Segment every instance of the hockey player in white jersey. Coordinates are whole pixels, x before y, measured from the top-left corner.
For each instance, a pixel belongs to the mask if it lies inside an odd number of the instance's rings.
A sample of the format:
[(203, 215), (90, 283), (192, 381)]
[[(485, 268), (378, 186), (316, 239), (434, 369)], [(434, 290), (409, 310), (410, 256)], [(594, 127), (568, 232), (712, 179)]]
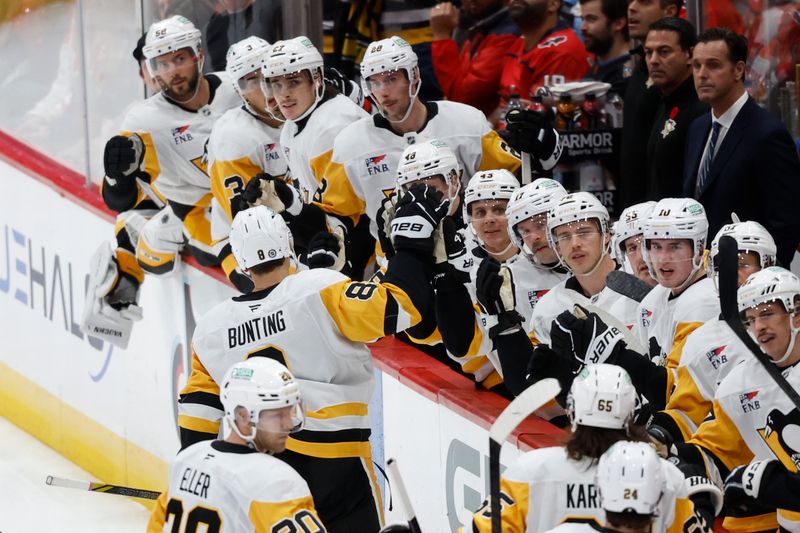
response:
[[(497, 271), (502, 265), (509, 269), (514, 281), (515, 320), (522, 319), (523, 327), (527, 328), (535, 305), (546, 292), (566, 277), (566, 271), (558, 266), (558, 260), (548, 245), (546, 232), (536, 225), (546, 220), (547, 213), (561, 196), (567, 194), (562, 186), (553, 180), (544, 177), (519, 189), (517, 179), (506, 170), (478, 172), (468, 183), (464, 196), (464, 218), (468, 223), (467, 230), (478, 245), (473, 250), (471, 276), (467, 285), (451, 271), (437, 281), (437, 316), (443, 339), (450, 353), (461, 358), (487, 357), (497, 371), (501, 373), (502, 368), (493, 347), (492, 338), (499, 331), (507, 329), (507, 325), (498, 321), (498, 317), (479, 307), (476, 292), (477, 273), (483, 261), (491, 262)], [(513, 382), (517, 376), (511, 376), (510, 391), (515, 392), (519, 387)], [(483, 266), (484, 275), (489, 270)]]
[(249, 207), (243, 195), (250, 181), (258, 174), (265, 173), (278, 178), (283, 178), (287, 171), (286, 161), (279, 143), (282, 122), (273, 116), (280, 116), (273, 98), (268, 101), (262, 89), (263, 76), (261, 71), (269, 51), (269, 43), (258, 37), (252, 36), (230, 46), (226, 59), (226, 71), (242, 101), (243, 105), (229, 110), (216, 121), (208, 141), (208, 167), (213, 197), (212, 202), (212, 238), (214, 242), (214, 250), (226, 275), (241, 292), (245, 293), (252, 289), (252, 282), (238, 270), (227, 239), (233, 217), (239, 210)]
[[(712, 475), (718, 474), (723, 478), (736, 467), (756, 461), (765, 461), (796, 474), (800, 468), (800, 440), (798, 436), (800, 412), (755, 357), (749, 357), (732, 369), (719, 385), (714, 396), (713, 407), (714, 417), (704, 422), (687, 443), (676, 446), (679, 455), (697, 464), (706, 466)], [(738, 290), (738, 306), (749, 333), (779, 369), (789, 384), (796, 390), (800, 387), (800, 312), (800, 278), (783, 268), (772, 266), (752, 274)], [(775, 530), (780, 526), (784, 531), (800, 532), (800, 516), (796, 511), (778, 508), (778, 500), (760, 499), (765, 505), (742, 508), (730, 504), (723, 525), (728, 531), (754, 531)], [(771, 470), (780, 476), (781, 469), (767, 469), (764, 464), (737, 473), (740, 482), (745, 471), (753, 476), (745, 480), (751, 493), (757, 495), (763, 489), (768, 496), (772, 485), (769, 478)], [(735, 498), (733, 486), (729, 492)]]
[[(574, 521), (593, 521), (599, 526), (606, 520), (595, 483), (598, 459), (614, 444), (621, 441), (648, 442), (644, 429), (634, 423), (639, 399), (627, 373), (614, 365), (587, 365), (573, 381), (567, 402), (572, 431), (564, 447), (543, 448), (527, 452), (512, 462), (501, 476), (502, 522), (504, 531), (532, 533), (548, 531), (560, 523)], [(667, 460), (660, 460), (663, 474), (662, 497), (657, 503), (657, 517), (653, 531), (684, 532), (689, 525), (704, 525), (696, 514), (690, 486), (682, 472)], [(491, 532), (491, 509), (488, 499), (473, 516), (472, 532)], [(711, 530), (704, 528), (695, 531)]]
[(168, 489), (158, 499), (152, 513), (147, 532), (195, 532), (200, 527), (209, 532), (234, 533), (285, 531), (327, 531), (318, 516), (307, 484), (300, 475), (284, 462), (272, 456), (285, 450), (288, 436), (302, 429), (305, 417), (299, 386), (292, 374), (283, 364), (268, 358), (256, 357), (235, 364), (223, 375), (221, 396), (227, 432), (223, 440), (203, 441), (181, 451), (170, 464)]
[(552, 533), (592, 533), (596, 532), (619, 533), (649, 533), (654, 530), (653, 525), (664, 488), (664, 465), (652, 447), (645, 443), (623, 441), (613, 445), (598, 460), (595, 483), (600, 504), (605, 513), (605, 522), (601, 527), (595, 522), (567, 522), (551, 530)]
[[(713, 399), (718, 385), (727, 374), (741, 361), (750, 357), (749, 351), (720, 316), (700, 326), (687, 337), (676, 373), (675, 386), (664, 411), (657, 414), (653, 422), (664, 428), (674, 441), (684, 441), (690, 437), (711, 411)], [(709, 256), (709, 274), (715, 282), (720, 238), (727, 235), (735, 238), (738, 248), (738, 285), (742, 285), (749, 275), (762, 269), (774, 265), (776, 260), (776, 246), (772, 237), (762, 225), (756, 222), (735, 222), (723, 226), (712, 241)]]
[(652, 213), (656, 201), (648, 201), (628, 207), (622, 211), (618, 221), (614, 223), (612, 231), (613, 244), (612, 248), (618, 263), (622, 265), (623, 269), (651, 286), (655, 286), (658, 282), (651, 275), (650, 270), (644, 260), (642, 254), (644, 226)]
[(219, 385), (226, 367), (255, 355), (277, 359), (293, 371), (304, 397), (307, 415), (306, 428), (288, 439), (286, 452), (280, 455), (308, 481), (320, 515), (329, 531), (356, 531), (375, 532), (380, 528), (381, 504), (371, 460), (367, 405), (375, 388), (371, 354), (365, 343), (416, 325), (432, 306), (429, 272), (433, 247), (433, 232), (448, 208), (441, 196), (421, 187), (407, 192), (396, 207), (394, 241), (396, 251), (382, 283), (354, 282), (339, 273), (325, 268), (291, 273), (289, 259), (293, 256), (289, 231), (283, 219), (263, 205), (239, 212), (234, 219), (229, 241), (239, 266), (252, 277), (255, 288), (250, 294), (232, 298), (215, 307), (199, 321), (193, 338), (192, 371), (179, 403), (179, 421), (183, 446), (216, 436), (222, 414), (219, 402)]
[[(107, 206), (118, 213), (116, 229), (117, 247), (111, 255), (105, 242), (93, 260), (93, 273), (87, 295), (87, 306), (99, 311), (87, 313), (83, 326), (95, 334), (94, 326), (106, 316), (112, 329), (128, 320), (127, 315), (142, 315), (137, 306), (139, 285), (143, 282), (145, 272), (163, 274), (172, 271), (184, 246), (204, 265), (218, 264), (212, 251), (209, 213), (211, 195), (205, 160), (205, 146), (213, 124), (224, 112), (241, 103), (225, 73), (202, 75), (203, 55), (199, 32), (187, 18), (176, 16), (155, 23), (149, 28), (143, 52), (150, 72), (162, 88), (161, 92), (132, 107), (124, 118), (120, 134), (107, 141), (104, 154), (105, 177), (101, 185), (102, 196)], [(106, 273), (117, 272), (113, 283), (102, 283)], [(112, 335), (107, 339), (115, 343), (120, 342), (120, 336)]]

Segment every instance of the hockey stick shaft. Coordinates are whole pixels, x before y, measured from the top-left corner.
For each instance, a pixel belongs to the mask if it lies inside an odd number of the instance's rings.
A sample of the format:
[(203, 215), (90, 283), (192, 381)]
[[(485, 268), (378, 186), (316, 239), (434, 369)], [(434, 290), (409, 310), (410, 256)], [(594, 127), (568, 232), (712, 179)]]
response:
[(532, 178), (530, 154), (522, 151), (521, 156), (521, 182), (523, 186), (532, 182)]
[(729, 236), (724, 236), (720, 238), (719, 249), (719, 270), (720, 304), (723, 318), (729, 327), (752, 353), (781, 390), (785, 393), (796, 408), (800, 410), (800, 395), (786, 380), (779, 369), (747, 332), (739, 316), (737, 298), (738, 245), (735, 239)]
[(492, 533), (502, 533), (500, 492), (500, 454), (503, 443), (518, 425), (527, 417), (556, 397), (561, 390), (558, 381), (553, 378), (546, 378), (535, 383), (526, 389), (505, 408), (492, 425), (490, 429), (489, 451), (490, 457), (490, 500)]
[(406, 489), (405, 484), (401, 475), (395, 458), (390, 458), (387, 462), (386, 467), (387, 473), (391, 479), (397, 495), (408, 516), (407, 522), (411, 533), (422, 533)]
[(47, 476), (46, 480), (46, 484), (50, 486), (75, 489), (92, 492), (99, 492), (119, 495), (154, 500), (160, 496), (160, 492), (141, 489), (117, 485), (85, 481), (72, 480), (53, 476)]

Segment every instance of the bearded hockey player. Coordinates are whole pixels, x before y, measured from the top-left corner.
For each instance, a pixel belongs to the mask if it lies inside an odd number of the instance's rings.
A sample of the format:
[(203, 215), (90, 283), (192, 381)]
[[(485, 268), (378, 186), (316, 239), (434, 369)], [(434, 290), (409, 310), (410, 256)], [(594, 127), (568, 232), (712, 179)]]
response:
[(239, 210), (249, 207), (243, 193), (254, 176), (264, 173), (281, 178), (287, 173), (286, 161), (279, 143), (280, 130), (282, 122), (272, 116), (280, 116), (273, 98), (268, 101), (262, 89), (263, 79), (261, 70), (269, 52), (269, 44), (262, 39), (252, 36), (232, 45), (228, 51), (226, 61), (226, 71), (242, 101), (242, 105), (226, 112), (214, 125), (208, 143), (208, 166), (213, 196), (212, 203), (212, 238), (221, 266), (230, 280), (243, 294), (252, 289), (252, 282), (238, 270), (227, 240), (232, 219)]
[(651, 286), (655, 286), (658, 282), (650, 275), (650, 270), (644, 260), (642, 254), (644, 227), (652, 212), (656, 202), (650, 201), (631, 206), (622, 211), (618, 221), (614, 223), (612, 231), (613, 239), (613, 244), (612, 248), (615, 254), (617, 262), (622, 265), (624, 270), (630, 273)]
[[(646, 442), (647, 438), (643, 428), (634, 424), (639, 399), (626, 371), (611, 364), (587, 365), (575, 379), (570, 389), (567, 403), (572, 432), (564, 447), (543, 448), (527, 452), (515, 460), (501, 475), (502, 522), (504, 530), (531, 533), (548, 531), (563, 522), (592, 520), (598, 525), (604, 524), (605, 518), (595, 482), (598, 460), (616, 442), (629, 440)], [(665, 460), (659, 459), (663, 474), (662, 497), (657, 503), (657, 517), (653, 531), (684, 532), (688, 526), (702, 525), (704, 521), (696, 515), (688, 481), (677, 467)], [(491, 509), (487, 500), (474, 516), (472, 526), (474, 532), (491, 532)], [(704, 528), (695, 531), (711, 530)]]
[(158, 498), (148, 526), (148, 533), (168, 531), (193, 531), (204, 525), (206, 531), (227, 532), (295, 531), (304, 530), (325, 532), (317, 513), (307, 483), (289, 465), (272, 456), (285, 450), (288, 436), (302, 429), (305, 417), (299, 386), (289, 370), (279, 362), (265, 357), (255, 357), (233, 365), (223, 376), (221, 398), (227, 430), (224, 440), (203, 441), (181, 451), (170, 465), (168, 490)]
[[(177, 16), (155, 23), (149, 28), (143, 50), (150, 73), (162, 88), (161, 92), (132, 107), (123, 121), (121, 133), (107, 141), (104, 154), (105, 177), (101, 185), (102, 197), (109, 208), (119, 213), (116, 226), (117, 248), (113, 251), (105, 242), (92, 258), (92, 269), (83, 324), (85, 330), (97, 336), (97, 325), (130, 331), (130, 321), (142, 317), (138, 304), (138, 292), (146, 271), (155, 274), (172, 272), (184, 246), (204, 265), (217, 264), (217, 259), (212, 250), (209, 218), (211, 193), (206, 172), (205, 147), (213, 124), (224, 112), (241, 103), (225, 73), (202, 74), (203, 58), (199, 32), (187, 18)], [(107, 337), (110, 342), (127, 344), (128, 335), (113, 334)]]
[(437, 192), (421, 187), (409, 190), (397, 205), (393, 238), (396, 251), (382, 283), (353, 282), (338, 272), (322, 268), (291, 273), (289, 259), (293, 256), (289, 231), (283, 219), (263, 205), (240, 212), (234, 219), (230, 239), (233, 254), (243, 271), (253, 279), (254, 291), (219, 304), (199, 321), (193, 340), (192, 372), (179, 401), (179, 422), (183, 447), (217, 435), (222, 412), (219, 402), (220, 385), (225, 369), (234, 363), (255, 356), (274, 358), (291, 368), (299, 384), (307, 411), (307, 427), (287, 440), (287, 451), (279, 456), (308, 480), (319, 514), (329, 531), (357, 531), (376, 532), (380, 527), (381, 503), (372, 468), (367, 406), (375, 386), (370, 350), (363, 344), (416, 325), (432, 306), (430, 274), (434, 230), (448, 208)]

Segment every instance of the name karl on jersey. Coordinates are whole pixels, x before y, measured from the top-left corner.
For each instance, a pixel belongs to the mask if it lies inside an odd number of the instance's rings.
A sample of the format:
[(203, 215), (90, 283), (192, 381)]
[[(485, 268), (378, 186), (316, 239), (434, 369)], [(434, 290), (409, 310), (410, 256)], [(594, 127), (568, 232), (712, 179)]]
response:
[(600, 507), (599, 500), (599, 495), (595, 484), (566, 484), (566, 504), (568, 509), (591, 509)]
[(228, 343), (230, 349), (240, 346), (247, 345), (288, 329), (287, 322), (283, 310), (280, 309), (267, 315), (254, 318), (230, 328), (228, 328)]
[(386, 154), (381, 154), (375, 156), (369, 157), (365, 159), (366, 168), (367, 168), (368, 175), (372, 176), (381, 173), (390, 171), (388, 164), (384, 162)]
[(181, 491), (190, 493), (203, 498), (207, 498), (208, 497), (207, 493), (210, 486), (210, 475), (195, 469), (186, 467), (182, 475), (179, 487)]

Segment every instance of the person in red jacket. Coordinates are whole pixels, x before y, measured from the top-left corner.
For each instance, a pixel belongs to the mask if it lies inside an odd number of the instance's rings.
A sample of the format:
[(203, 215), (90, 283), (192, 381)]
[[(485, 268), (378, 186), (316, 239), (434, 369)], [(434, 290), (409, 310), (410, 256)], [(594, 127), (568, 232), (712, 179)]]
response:
[[(447, 99), (464, 103), (480, 109), (488, 116), (499, 106), (499, 82), (505, 55), (518, 39), (519, 29), (510, 16), (506, 5), (509, 0), (463, 0), (461, 12), (450, 2), (439, 3), (431, 12), (431, 28), (433, 33), (432, 52), (434, 70), (438, 81)], [(459, 52), (457, 42), (452, 38), (453, 30), (460, 24), (465, 25), (461, 15), (468, 19), (467, 37)]]

